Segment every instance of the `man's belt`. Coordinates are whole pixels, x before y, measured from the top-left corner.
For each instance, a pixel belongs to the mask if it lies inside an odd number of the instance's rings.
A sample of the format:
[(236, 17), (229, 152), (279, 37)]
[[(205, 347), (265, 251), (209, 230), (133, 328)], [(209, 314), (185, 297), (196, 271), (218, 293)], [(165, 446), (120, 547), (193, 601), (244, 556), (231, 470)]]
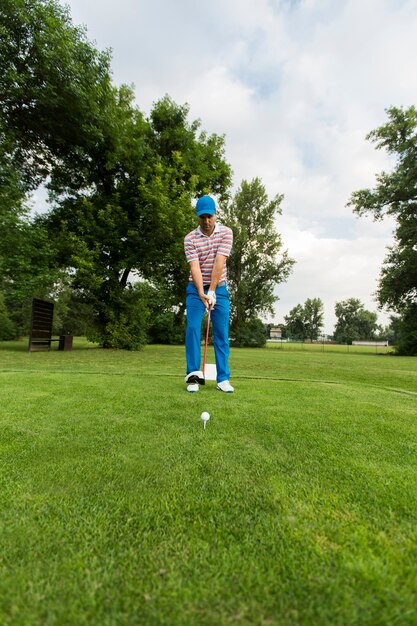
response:
[[(222, 281), (217, 284), (217, 287), (222, 287), (226, 285), (226, 281)], [(204, 289), (210, 287), (210, 285), (203, 285)]]

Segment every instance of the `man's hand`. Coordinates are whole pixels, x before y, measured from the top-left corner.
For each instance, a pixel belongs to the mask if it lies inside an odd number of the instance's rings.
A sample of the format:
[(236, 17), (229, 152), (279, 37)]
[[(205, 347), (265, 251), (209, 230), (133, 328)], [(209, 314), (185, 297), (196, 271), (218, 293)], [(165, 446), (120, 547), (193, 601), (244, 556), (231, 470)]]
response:
[(207, 295), (208, 299), (209, 310), (213, 310), (216, 303), (216, 296), (215, 291), (208, 291)]
[(216, 303), (216, 296), (214, 291), (208, 291), (207, 295), (203, 293), (199, 294), (200, 298), (202, 301), (207, 310), (213, 310), (214, 307)]

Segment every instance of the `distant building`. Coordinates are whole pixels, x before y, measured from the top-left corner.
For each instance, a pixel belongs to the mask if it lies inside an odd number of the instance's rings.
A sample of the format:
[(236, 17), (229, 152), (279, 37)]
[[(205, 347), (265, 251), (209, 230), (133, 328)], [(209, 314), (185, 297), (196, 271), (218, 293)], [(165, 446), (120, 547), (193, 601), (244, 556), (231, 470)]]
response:
[(282, 338), (282, 328), (279, 326), (275, 327), (271, 327), (270, 332), (270, 339), (274, 339), (279, 340)]

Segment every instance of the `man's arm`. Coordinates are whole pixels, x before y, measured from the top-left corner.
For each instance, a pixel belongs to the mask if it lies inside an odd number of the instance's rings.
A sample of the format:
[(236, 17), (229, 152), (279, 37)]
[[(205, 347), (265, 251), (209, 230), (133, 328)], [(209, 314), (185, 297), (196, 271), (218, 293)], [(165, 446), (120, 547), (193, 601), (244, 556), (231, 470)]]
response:
[(218, 253), (216, 256), (211, 276), (209, 291), (215, 291), (216, 288), (220, 280), (227, 257), (224, 255)]
[(226, 262), (226, 256), (218, 253), (216, 256), (212, 271), (210, 284), (209, 289), (207, 294), (209, 301), (209, 309), (211, 310), (215, 307), (216, 301), (216, 295), (215, 291), (221, 278), (224, 266)]
[(206, 308), (208, 308), (209, 304), (208, 302), (209, 298), (204, 292), (204, 288), (202, 275), (200, 267), (199, 260), (197, 259), (189, 262), (191, 274), (192, 279), (194, 284), (197, 289), (199, 296)]

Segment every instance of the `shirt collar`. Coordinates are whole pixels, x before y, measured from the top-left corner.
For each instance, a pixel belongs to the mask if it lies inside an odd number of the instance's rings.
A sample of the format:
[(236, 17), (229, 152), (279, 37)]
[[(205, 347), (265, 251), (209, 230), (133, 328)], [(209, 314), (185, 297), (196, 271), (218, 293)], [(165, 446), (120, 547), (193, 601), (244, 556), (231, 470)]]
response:
[[(214, 235), (215, 233), (219, 231), (220, 227), (220, 224), (216, 221), (214, 230), (210, 236), (210, 237)], [(199, 234), (204, 237), (208, 237), (201, 231), (201, 229), (199, 225), (196, 230)]]

